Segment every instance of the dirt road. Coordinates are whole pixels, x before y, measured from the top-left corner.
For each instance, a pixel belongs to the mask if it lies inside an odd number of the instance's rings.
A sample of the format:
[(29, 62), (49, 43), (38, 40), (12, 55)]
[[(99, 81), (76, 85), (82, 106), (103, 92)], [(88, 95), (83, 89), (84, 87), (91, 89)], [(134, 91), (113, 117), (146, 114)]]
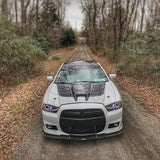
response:
[[(144, 106), (135, 100), (129, 92), (124, 89), (118, 84), (116, 84), (122, 96), (124, 104), (124, 121), (123, 119), (124, 127), (124, 131), (122, 135), (114, 137), (104, 139), (88, 141), (75, 141), (59, 140), (44, 138), (42, 134), (42, 116), (38, 117), (37, 121), (34, 122), (29, 131), (24, 138), (17, 148), (15, 153), (12, 159), (34, 160), (89, 160), (160, 160), (160, 119), (158, 118), (149, 111), (147, 107)], [(78, 60), (89, 60), (91, 59), (82, 45), (80, 47), (72, 58), (71, 61)]]
[(83, 45), (81, 43), (79, 47), (73, 56), (70, 61), (91, 61), (92, 60), (88, 53), (87, 52), (86, 47)]

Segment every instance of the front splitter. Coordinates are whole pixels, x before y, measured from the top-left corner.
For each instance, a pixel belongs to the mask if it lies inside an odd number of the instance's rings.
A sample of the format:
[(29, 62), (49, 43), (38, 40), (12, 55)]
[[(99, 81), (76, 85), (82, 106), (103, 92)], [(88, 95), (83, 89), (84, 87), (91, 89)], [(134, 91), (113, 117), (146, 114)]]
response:
[(89, 140), (98, 139), (110, 137), (120, 135), (123, 131), (123, 127), (122, 129), (116, 132), (107, 134), (100, 134), (86, 135), (76, 136), (78, 135), (55, 135), (49, 134), (43, 131), (44, 136), (50, 138), (59, 139), (78, 140), (82, 141), (85, 140)]

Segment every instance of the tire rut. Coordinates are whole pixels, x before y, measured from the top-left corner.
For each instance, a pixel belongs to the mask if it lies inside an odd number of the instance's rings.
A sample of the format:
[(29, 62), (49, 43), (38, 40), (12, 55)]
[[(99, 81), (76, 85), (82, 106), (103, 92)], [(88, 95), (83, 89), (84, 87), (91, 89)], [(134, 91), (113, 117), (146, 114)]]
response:
[(86, 47), (85, 45), (81, 44), (73, 56), (70, 61), (92, 61), (92, 59), (87, 52)]

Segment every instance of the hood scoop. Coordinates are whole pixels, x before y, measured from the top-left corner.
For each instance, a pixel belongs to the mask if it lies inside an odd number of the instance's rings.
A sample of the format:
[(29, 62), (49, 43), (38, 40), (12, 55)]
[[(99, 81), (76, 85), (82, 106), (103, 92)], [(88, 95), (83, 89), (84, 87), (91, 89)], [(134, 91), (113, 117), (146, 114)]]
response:
[(100, 96), (104, 94), (105, 83), (77, 83), (73, 84), (57, 84), (57, 87), (59, 95), (63, 97), (74, 97), (74, 100), (77, 101), (78, 101), (78, 97), (85, 97), (85, 100), (88, 101), (89, 97), (92, 96)]
[(78, 100), (76, 99), (80, 96), (85, 96), (85, 100), (88, 101), (91, 90), (91, 84), (90, 83), (86, 83), (84, 84), (74, 84), (72, 87), (73, 96), (76, 102)]

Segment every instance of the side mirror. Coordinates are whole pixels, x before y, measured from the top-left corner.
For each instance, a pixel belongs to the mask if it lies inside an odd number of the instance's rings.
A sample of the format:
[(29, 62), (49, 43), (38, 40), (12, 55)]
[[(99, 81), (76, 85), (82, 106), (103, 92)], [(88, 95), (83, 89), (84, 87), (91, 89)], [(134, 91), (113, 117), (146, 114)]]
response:
[(110, 73), (109, 78), (112, 79), (116, 78), (116, 74), (111, 74)]
[(53, 76), (47, 76), (47, 80), (52, 81), (53, 81)]

